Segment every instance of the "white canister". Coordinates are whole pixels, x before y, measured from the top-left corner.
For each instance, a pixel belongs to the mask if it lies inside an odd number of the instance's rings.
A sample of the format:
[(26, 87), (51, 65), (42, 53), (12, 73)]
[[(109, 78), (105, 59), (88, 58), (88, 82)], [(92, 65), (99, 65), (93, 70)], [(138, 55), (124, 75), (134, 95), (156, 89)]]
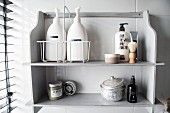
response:
[(68, 31), (67, 40), (68, 41), (67, 44), (67, 60), (70, 61), (83, 61), (88, 60), (88, 43), (83, 41), (88, 41), (87, 33), (82, 23), (81, 24), (81, 20), (79, 16), (80, 7), (79, 7), (75, 9), (76, 13), (76, 18), (75, 16), (73, 24), (70, 27)]
[(66, 54), (66, 44), (63, 43), (63, 41), (66, 41), (66, 37), (63, 35), (66, 34), (64, 30), (64, 33), (63, 30), (62, 26), (60, 22), (59, 15), (59, 10), (56, 10), (56, 16), (53, 20), (53, 22), (50, 26), (47, 31), (46, 40), (47, 41), (49, 42), (46, 42), (46, 60), (49, 61), (61, 61), (65, 60)]

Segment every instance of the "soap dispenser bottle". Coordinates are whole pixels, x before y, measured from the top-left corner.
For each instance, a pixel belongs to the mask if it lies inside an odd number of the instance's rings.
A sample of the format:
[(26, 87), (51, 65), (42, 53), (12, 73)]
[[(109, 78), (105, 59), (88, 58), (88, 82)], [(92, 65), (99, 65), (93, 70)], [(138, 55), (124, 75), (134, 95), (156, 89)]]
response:
[(88, 59), (88, 47), (87, 43), (83, 43), (82, 41), (88, 41), (87, 33), (82, 23), (81, 24), (81, 20), (79, 16), (80, 11), (80, 7), (78, 7), (75, 9), (76, 15), (77, 16), (75, 16), (73, 24), (71, 25), (68, 31), (67, 40), (68, 41), (70, 41), (67, 44), (67, 60), (70, 61), (84, 61)]
[(131, 103), (136, 103), (137, 102), (137, 98), (138, 90), (137, 85), (135, 83), (135, 78), (133, 75), (131, 78), (131, 81), (127, 88), (127, 101)]
[(129, 61), (129, 53), (128, 44), (130, 41), (129, 35), (125, 30), (124, 25), (128, 25), (128, 23), (122, 23), (120, 24), (119, 33), (118, 31), (115, 35), (115, 54), (120, 54), (120, 61), (126, 62)]
[[(50, 41), (48, 42), (46, 42), (46, 60), (49, 61), (61, 61), (65, 59), (66, 55), (66, 47), (62, 42), (62, 41), (66, 41), (66, 37), (64, 36), (66, 33), (61, 24), (60, 22), (59, 15), (59, 9), (55, 9), (56, 16), (53, 20), (53, 22), (50, 26), (47, 31), (46, 37), (46, 41)], [(64, 32), (62, 31), (64, 30)]]

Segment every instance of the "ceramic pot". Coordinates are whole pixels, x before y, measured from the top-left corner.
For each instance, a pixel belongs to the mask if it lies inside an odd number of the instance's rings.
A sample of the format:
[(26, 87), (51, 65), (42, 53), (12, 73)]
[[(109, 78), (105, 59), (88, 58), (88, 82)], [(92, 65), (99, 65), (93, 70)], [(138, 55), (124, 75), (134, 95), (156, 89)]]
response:
[(115, 78), (112, 76), (111, 75), (110, 79), (109, 79), (105, 81), (100, 85), (101, 89), (101, 93), (102, 97), (108, 101), (119, 101), (123, 99), (125, 92), (125, 88), (124, 79), (120, 78)]

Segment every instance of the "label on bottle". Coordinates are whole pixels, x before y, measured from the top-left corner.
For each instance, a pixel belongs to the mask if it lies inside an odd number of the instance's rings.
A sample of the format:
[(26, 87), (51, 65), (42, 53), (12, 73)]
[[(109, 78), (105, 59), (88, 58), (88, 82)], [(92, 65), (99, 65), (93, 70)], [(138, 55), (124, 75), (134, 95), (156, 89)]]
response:
[(137, 102), (137, 99), (136, 92), (133, 92), (129, 91), (129, 102)]
[(120, 34), (119, 38), (120, 36), (120, 44), (119, 49), (124, 50), (128, 50), (128, 46), (129, 40), (124, 34)]
[(59, 90), (51, 90), (51, 97), (53, 98), (57, 97), (61, 97), (62, 95), (62, 89), (57, 89)]
[(58, 38), (58, 36), (50, 36), (50, 38)]
[(120, 55), (120, 60), (125, 60), (125, 56), (124, 55)]
[(118, 32), (117, 34), (116, 32), (115, 39), (115, 52), (116, 54), (120, 54), (120, 60), (123, 61), (129, 61), (129, 50), (128, 46), (129, 42), (129, 36), (127, 32)]

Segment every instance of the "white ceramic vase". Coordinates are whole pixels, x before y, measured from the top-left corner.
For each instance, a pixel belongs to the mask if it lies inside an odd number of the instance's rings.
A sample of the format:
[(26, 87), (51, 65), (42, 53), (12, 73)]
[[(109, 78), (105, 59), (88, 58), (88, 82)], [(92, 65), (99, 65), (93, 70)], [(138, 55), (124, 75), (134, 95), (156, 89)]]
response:
[(63, 33), (63, 28), (60, 22), (59, 15), (59, 10), (57, 10), (59, 9), (55, 10), (56, 16), (53, 20), (53, 22), (50, 26), (47, 31), (46, 40), (46, 41), (50, 41), (46, 43), (46, 60), (49, 61), (60, 61), (65, 59), (66, 57), (66, 47), (64, 43), (62, 43), (62, 41), (66, 41), (66, 37), (63, 35), (66, 34), (65, 31)]

